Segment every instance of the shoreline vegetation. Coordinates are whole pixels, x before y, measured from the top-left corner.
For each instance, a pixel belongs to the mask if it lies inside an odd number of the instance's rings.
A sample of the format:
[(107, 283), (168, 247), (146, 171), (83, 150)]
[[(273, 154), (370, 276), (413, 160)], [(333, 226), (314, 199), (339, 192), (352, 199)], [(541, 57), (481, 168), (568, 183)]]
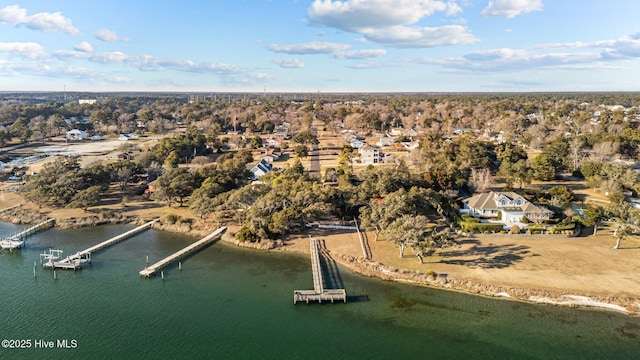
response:
[[(559, 306), (578, 307), (615, 311), (634, 316), (640, 316), (640, 299), (622, 296), (604, 296), (587, 293), (573, 293), (548, 289), (545, 285), (526, 287), (493, 284), (489, 282), (482, 282), (456, 274), (438, 274), (431, 270), (426, 272), (395, 267), (361, 257), (340, 253), (340, 251), (329, 248), (328, 252), (337, 262), (358, 274), (370, 277), (376, 277), (386, 281), (394, 281), (413, 285), (454, 291), (500, 299)], [(113, 224), (141, 224), (153, 217), (128, 214), (126, 210), (102, 211), (98, 214), (86, 213), (76, 217), (55, 217), (65, 209), (44, 211), (26, 206), (20, 206), (0, 213), (0, 221), (18, 224), (31, 224), (53, 216), (56, 220), (56, 227), (63, 229), (68, 229)], [(234, 246), (266, 251), (281, 251), (308, 254), (308, 248), (305, 237), (291, 238), (284, 240), (264, 240), (260, 242), (238, 241), (234, 234), (240, 227), (232, 226), (235, 231), (228, 231), (223, 235), (222, 240)], [(195, 237), (202, 237), (214, 230), (213, 224), (171, 224), (162, 220), (152, 227), (157, 230), (179, 233)]]

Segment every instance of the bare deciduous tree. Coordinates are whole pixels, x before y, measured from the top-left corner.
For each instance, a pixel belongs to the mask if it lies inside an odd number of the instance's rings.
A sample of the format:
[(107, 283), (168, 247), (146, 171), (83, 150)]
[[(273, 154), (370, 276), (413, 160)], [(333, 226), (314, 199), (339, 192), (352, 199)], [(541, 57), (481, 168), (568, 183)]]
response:
[(469, 181), (469, 185), (477, 192), (484, 192), (495, 184), (495, 179), (488, 168), (477, 169), (473, 168), (471, 174)]

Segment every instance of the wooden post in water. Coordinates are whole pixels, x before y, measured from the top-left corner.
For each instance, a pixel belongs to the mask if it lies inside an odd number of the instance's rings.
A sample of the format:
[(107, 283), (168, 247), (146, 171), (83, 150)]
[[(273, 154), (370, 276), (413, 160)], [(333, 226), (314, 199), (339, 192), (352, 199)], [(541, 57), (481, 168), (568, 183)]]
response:
[(33, 275), (35, 279), (36, 277), (36, 263), (34, 260)]
[(56, 272), (54, 268), (53, 272), (53, 276), (54, 280), (57, 280)]
[(179, 268), (180, 272), (182, 270), (182, 266), (180, 261), (179, 263)]
[(164, 271), (161, 271), (161, 277), (163, 281), (164, 279)]
[(149, 264), (149, 257), (147, 254), (146, 259), (146, 264)]

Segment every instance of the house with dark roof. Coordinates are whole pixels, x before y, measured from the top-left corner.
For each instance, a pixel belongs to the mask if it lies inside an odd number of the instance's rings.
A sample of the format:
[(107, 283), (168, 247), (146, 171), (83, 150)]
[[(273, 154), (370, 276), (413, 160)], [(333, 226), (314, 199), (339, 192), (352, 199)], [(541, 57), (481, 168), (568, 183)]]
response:
[(464, 207), (463, 211), (476, 218), (488, 218), (486, 219), (496, 218), (500, 215), (500, 220), (505, 224), (511, 224), (520, 223), (523, 217), (525, 217), (536, 222), (547, 220), (552, 216), (553, 212), (541, 206), (533, 204), (518, 194), (513, 192), (491, 192), (480, 194), (467, 199), (463, 200)]
[(252, 174), (252, 180), (257, 180), (262, 176), (272, 171), (272, 164), (268, 163), (265, 159), (261, 159), (250, 171)]

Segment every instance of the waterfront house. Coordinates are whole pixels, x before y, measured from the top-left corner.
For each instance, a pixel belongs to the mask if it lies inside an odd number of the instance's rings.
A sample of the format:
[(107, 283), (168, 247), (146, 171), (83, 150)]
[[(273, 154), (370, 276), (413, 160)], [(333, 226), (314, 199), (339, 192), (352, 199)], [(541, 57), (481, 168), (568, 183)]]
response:
[(549, 219), (553, 213), (544, 207), (533, 204), (518, 194), (513, 192), (491, 192), (480, 194), (467, 199), (463, 200), (464, 207), (463, 211), (476, 218), (495, 219), (501, 220), (505, 224), (509, 224), (520, 223), (525, 216), (529, 219), (538, 222)]

